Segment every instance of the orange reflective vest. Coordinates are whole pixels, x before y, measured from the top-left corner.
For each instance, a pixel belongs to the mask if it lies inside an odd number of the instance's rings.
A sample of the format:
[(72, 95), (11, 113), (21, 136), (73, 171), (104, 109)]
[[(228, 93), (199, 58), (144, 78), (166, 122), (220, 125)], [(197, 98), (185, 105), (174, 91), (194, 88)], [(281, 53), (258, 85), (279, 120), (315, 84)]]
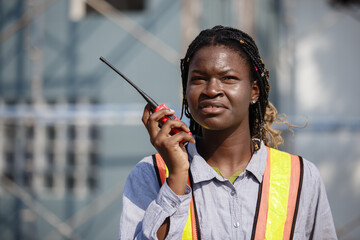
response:
[[(303, 159), (299, 156), (293, 155), (271, 148), (266, 147), (267, 153), (267, 160), (263, 180), (259, 187), (258, 197), (251, 239), (259, 240), (262, 239), (292, 239), (294, 232), (301, 191), (303, 175)], [(194, 197), (192, 193), (188, 219), (183, 232), (183, 239), (201, 239)], [(160, 187), (164, 182), (169, 173), (163, 160), (158, 153), (153, 156), (154, 165)], [(189, 174), (188, 184), (192, 187), (192, 182), (191, 171)]]

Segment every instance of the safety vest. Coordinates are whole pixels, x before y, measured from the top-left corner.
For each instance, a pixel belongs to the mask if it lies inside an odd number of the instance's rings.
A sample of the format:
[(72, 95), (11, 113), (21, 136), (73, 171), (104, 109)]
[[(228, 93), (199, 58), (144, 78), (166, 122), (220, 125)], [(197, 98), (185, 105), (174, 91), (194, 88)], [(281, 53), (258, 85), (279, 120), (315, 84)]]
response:
[[(259, 240), (266, 239), (292, 239), (293, 237), (300, 198), (303, 176), (303, 161), (302, 157), (286, 153), (272, 148), (266, 147), (267, 153), (267, 158), (263, 180), (260, 184), (254, 221), (251, 239)], [(189, 212), (188, 219), (183, 232), (183, 239), (201, 239), (199, 225), (194, 197), (194, 193), (192, 195)], [(168, 174), (168, 170), (163, 160), (159, 154), (155, 154), (153, 157), (154, 166), (160, 187), (164, 183)], [(191, 173), (189, 170), (189, 176), (188, 183), (193, 190)]]

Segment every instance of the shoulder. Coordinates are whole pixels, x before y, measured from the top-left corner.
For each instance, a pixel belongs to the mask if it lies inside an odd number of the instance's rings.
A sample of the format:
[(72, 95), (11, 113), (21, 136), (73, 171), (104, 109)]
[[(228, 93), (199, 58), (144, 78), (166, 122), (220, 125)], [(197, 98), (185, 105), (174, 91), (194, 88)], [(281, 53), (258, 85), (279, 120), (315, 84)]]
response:
[(130, 176), (136, 175), (139, 174), (149, 174), (154, 167), (153, 163), (153, 159), (152, 154), (141, 159), (135, 166), (130, 173), (129, 177)]
[[(302, 165), (303, 171), (301, 191), (301, 198), (312, 198), (313, 200), (324, 192), (325, 192), (325, 188), (319, 171), (315, 164), (300, 156), (299, 157), (300, 161), (301, 159)], [(271, 148), (267, 148), (269, 155), (269, 153), (277, 159), (276, 163), (282, 164), (282, 160), (289, 159), (289, 156), (298, 156), (291, 153)], [(299, 167), (301, 166), (300, 163)]]
[(160, 188), (157, 179), (153, 163), (153, 159), (151, 155), (150, 156), (144, 157), (141, 161), (137, 163), (128, 176), (125, 185), (123, 194), (129, 198), (133, 198), (140, 195), (148, 196), (153, 199), (152, 195), (157, 194)]
[[(322, 182), (321, 175), (318, 169), (314, 163), (300, 156), (299, 157), (302, 161), (303, 165), (304, 179), (307, 183), (318, 183)], [(291, 153), (285, 152), (280, 150), (269, 148), (267, 149), (272, 150), (275, 152), (279, 153), (281, 153), (277, 155), (281, 160), (281, 156), (288, 156), (288, 154), (295, 156), (299, 156)]]
[(156, 173), (155, 172), (154, 168), (153, 159), (152, 155), (145, 157), (137, 163), (133, 169), (131, 171), (127, 178), (127, 182), (132, 181), (139, 182), (144, 181), (142, 180), (148, 181), (154, 177)]
[[(320, 186), (323, 184), (322, 180), (321, 175), (316, 165), (308, 160), (303, 158), (304, 177), (303, 181), (304, 181), (303, 185), (322, 187)], [(312, 184), (313, 185), (308, 185), (308, 184)]]
[(297, 157), (297, 156), (302, 160), (303, 166), (304, 178), (306, 175), (306, 180), (309, 181), (321, 181), (321, 176), (319, 171), (315, 164), (302, 157), (298, 155), (287, 152), (280, 150), (268, 147), (267, 148), (267, 158), (269, 153), (277, 159), (280, 159), (281, 161), (285, 159), (289, 159), (289, 156), (293, 156)]
[[(302, 162), (303, 170), (302, 187), (301, 192), (301, 196), (305, 195), (309, 195), (309, 197), (315, 197), (320, 193), (325, 191), (325, 188), (322, 180), (321, 175), (316, 165), (312, 162), (300, 156), (299, 157), (299, 158)], [(275, 154), (273, 155), (277, 157), (280, 159), (287, 159), (289, 155), (296, 156), (298, 155), (296, 155), (276, 149), (269, 148), (267, 149)]]

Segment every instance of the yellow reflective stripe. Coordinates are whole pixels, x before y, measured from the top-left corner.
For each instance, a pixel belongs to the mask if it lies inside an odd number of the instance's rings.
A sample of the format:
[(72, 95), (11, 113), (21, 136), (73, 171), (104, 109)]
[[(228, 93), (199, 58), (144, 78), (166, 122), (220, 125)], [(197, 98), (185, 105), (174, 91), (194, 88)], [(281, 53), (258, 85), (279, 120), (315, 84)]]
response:
[(271, 158), (270, 169), (270, 175), (269, 198), (268, 213), (267, 218), (265, 239), (283, 239), (284, 226), (286, 221), (287, 214), (288, 198), (290, 185), (291, 169), (291, 156), (290, 154), (273, 149), (270, 149)]
[(189, 208), (189, 212), (187, 221), (185, 226), (184, 229), (182, 237), (183, 240), (191, 240), (192, 238), (192, 229), (191, 212), (191, 208)]
[(169, 171), (166, 164), (165, 163), (166, 176), (166, 179), (169, 175)]

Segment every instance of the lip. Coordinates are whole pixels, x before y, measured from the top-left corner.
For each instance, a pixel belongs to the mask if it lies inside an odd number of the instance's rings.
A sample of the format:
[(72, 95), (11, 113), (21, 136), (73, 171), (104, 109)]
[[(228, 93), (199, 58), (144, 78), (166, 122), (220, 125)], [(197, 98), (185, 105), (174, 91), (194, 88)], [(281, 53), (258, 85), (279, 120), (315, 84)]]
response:
[(200, 102), (199, 107), (202, 113), (207, 115), (208, 114), (219, 114), (225, 110), (226, 109), (225, 105), (220, 102), (216, 101), (211, 101), (205, 100)]

